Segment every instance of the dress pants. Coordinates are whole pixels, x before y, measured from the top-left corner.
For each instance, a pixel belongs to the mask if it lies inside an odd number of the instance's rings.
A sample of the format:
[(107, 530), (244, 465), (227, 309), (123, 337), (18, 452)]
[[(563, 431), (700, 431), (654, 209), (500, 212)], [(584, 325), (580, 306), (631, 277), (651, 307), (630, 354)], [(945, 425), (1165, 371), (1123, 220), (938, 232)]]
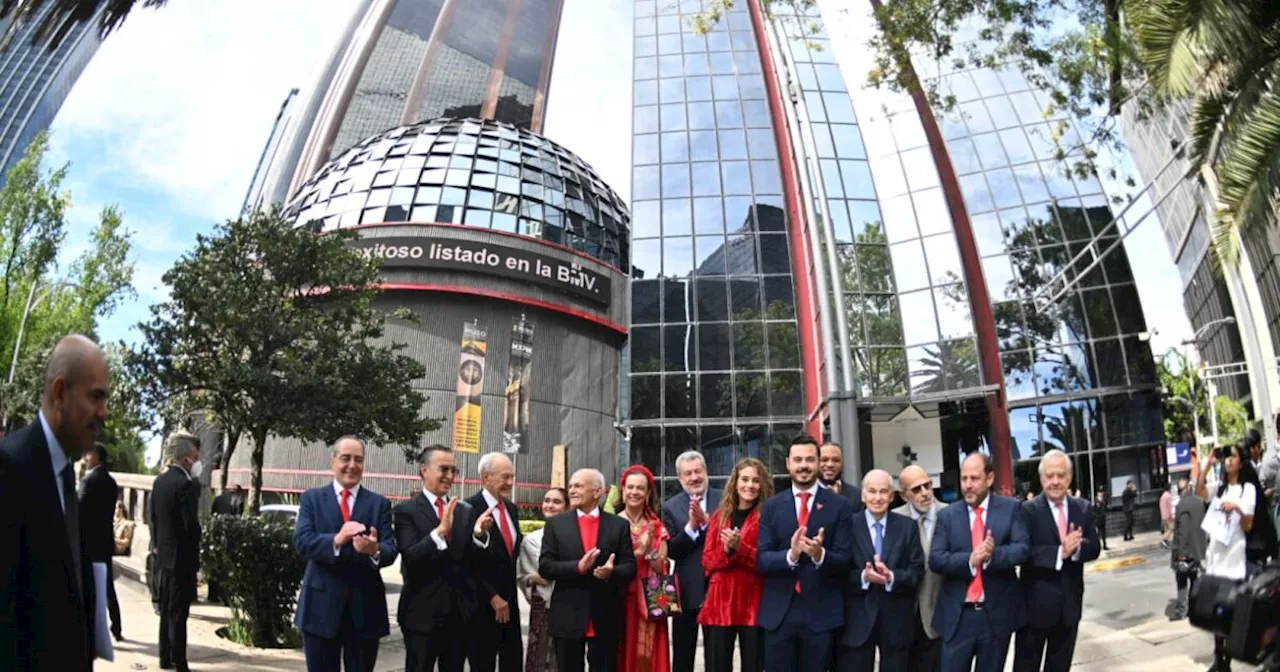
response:
[(765, 640), (765, 669), (770, 670), (785, 670), (799, 672), (823, 672), (829, 668), (832, 658), (835, 631), (814, 632), (809, 629), (806, 618), (807, 614), (793, 605), (788, 611), (782, 623), (777, 629), (766, 631)]
[(108, 571), (107, 584), (107, 596), (108, 600), (107, 604), (110, 618), (112, 634), (118, 639), (122, 638), (122, 624), (118, 599), (115, 584), (115, 573), (113, 561), (108, 561), (107, 566)]
[(672, 647), (672, 672), (693, 672), (695, 664), (699, 626), (697, 620), (701, 609), (689, 609), (672, 617), (671, 631)]
[(1029, 624), (1017, 632), (1015, 645), (1014, 672), (1067, 672), (1071, 666), (1078, 632), (1078, 624), (1060, 624), (1047, 628), (1033, 628)]
[(438, 663), (440, 672), (463, 672), (465, 660), (467, 641), (466, 629), (462, 625), (449, 620), (445, 625), (435, 628), (428, 632), (409, 630), (404, 631), (406, 650), (405, 672), (435, 672)]
[(191, 604), (194, 600), (196, 589), (196, 578), (194, 573), (178, 573), (158, 568), (159, 606), (160, 617), (159, 628), (159, 661), (162, 669), (175, 668), (179, 670), (187, 670), (187, 623)]
[(941, 657), (941, 672), (969, 672), (971, 668), (976, 672), (1003, 672), (1009, 646), (1010, 632), (996, 632), (986, 610), (965, 607), (962, 611), (958, 625), (952, 637), (943, 643)]
[[(754, 626), (705, 626), (704, 653), (707, 672), (763, 672), (763, 658), (764, 632), (761, 628)], [(740, 667), (734, 667), (734, 654), (735, 640), (738, 645), (740, 657)]]
[(914, 641), (908, 653), (908, 669), (912, 672), (938, 672), (942, 645), (941, 638), (931, 639), (925, 629), (921, 620), (918, 616), (916, 620)]
[(470, 639), (467, 657), (471, 672), (494, 672), (495, 668), (501, 672), (521, 672), (523, 668), (523, 646), (521, 638), (521, 626), (513, 608), (510, 620), (504, 624), (497, 623), (490, 614), (477, 615), (469, 630), (468, 635)]
[(1134, 539), (1135, 515), (1133, 511), (1126, 510), (1124, 513), (1124, 521), (1125, 525), (1124, 530), (1124, 540), (1129, 541)]
[(900, 624), (885, 624), (878, 618), (865, 642), (861, 646), (853, 647), (841, 645), (837, 654), (835, 672), (874, 672), (876, 668), (876, 653), (878, 647), (880, 654), (879, 672), (907, 672), (908, 657), (906, 648), (887, 647), (882, 643), (884, 627), (901, 627)]
[[(617, 667), (619, 653), (617, 640), (593, 637), (576, 639), (554, 639), (556, 656), (559, 672), (582, 672), (589, 668), (591, 672), (613, 672)], [(583, 664), (585, 656), (588, 664)]]
[(338, 636), (328, 639), (304, 633), (304, 651), (308, 672), (339, 672), (341, 668), (345, 668), (346, 672), (372, 672), (375, 666), (380, 642), (380, 638), (363, 638), (358, 634), (349, 611), (344, 613)]

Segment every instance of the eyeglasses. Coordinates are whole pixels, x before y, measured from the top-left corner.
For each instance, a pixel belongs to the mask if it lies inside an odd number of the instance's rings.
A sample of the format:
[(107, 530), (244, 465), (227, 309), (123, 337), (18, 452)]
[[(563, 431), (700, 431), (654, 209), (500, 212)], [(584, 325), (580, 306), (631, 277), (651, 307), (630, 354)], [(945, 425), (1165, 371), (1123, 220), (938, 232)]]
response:
[(928, 480), (908, 489), (909, 492), (913, 494), (919, 494), (927, 490), (932, 490), (933, 488), (931, 480)]
[(440, 473), (445, 475), (458, 473), (458, 468), (455, 466), (445, 466), (437, 466)]

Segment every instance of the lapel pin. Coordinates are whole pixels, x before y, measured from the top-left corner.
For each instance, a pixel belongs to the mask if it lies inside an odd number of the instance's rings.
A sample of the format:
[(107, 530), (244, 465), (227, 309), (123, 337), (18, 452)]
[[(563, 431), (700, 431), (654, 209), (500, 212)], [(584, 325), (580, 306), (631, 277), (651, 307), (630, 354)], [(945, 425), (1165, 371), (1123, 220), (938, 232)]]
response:
[(824, 504), (820, 503), (819, 502), (816, 506), (816, 510), (821, 510), (824, 506)]

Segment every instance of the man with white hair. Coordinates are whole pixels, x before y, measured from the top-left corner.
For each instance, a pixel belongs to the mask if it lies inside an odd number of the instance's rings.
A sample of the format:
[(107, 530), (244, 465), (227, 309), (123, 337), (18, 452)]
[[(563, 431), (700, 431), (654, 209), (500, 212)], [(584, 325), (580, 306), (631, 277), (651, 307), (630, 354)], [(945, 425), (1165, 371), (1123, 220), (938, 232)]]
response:
[(1072, 462), (1062, 450), (1047, 451), (1039, 463), (1039, 474), (1043, 493), (1022, 505), (1031, 543), (1031, 551), (1021, 568), (1020, 581), (1028, 608), (1026, 624), (1016, 634), (1014, 672), (1066, 672), (1071, 666), (1082, 609), (1084, 564), (1097, 558), (1101, 549), (1096, 533), (1091, 503), (1067, 495), (1072, 479)]
[(887, 471), (875, 469), (864, 475), (861, 492), (866, 510), (854, 514), (853, 541), (846, 604), (845, 627), (837, 649), (835, 669), (839, 672), (871, 672), (875, 667), (877, 648), (880, 655), (880, 671), (885, 672), (906, 672), (914, 630), (901, 626), (915, 616), (916, 589), (923, 575), (925, 562), (916, 527), (908, 517), (888, 511), (893, 495), (892, 479)]
[(599, 503), (605, 489), (604, 475), (596, 469), (580, 469), (571, 476), (568, 487), (570, 510), (546, 520), (538, 574), (556, 584), (550, 605), (549, 632), (555, 640), (556, 658), (561, 672), (581, 672), (584, 668), (584, 655), (589, 656), (591, 672), (612, 672), (617, 666), (618, 648), (625, 625), (624, 610), (626, 591), (637, 570), (629, 524), (620, 517), (601, 511)]
[(497, 543), (490, 543), (483, 553), (487, 561), (477, 572), (477, 610), (470, 635), (468, 658), (471, 670), (478, 672), (493, 672), (496, 666), (502, 672), (519, 672), (523, 666), (519, 603), (516, 593), (516, 564), (522, 539), (518, 524), (518, 514), (515, 504), (510, 500), (516, 477), (514, 464), (508, 456), (500, 452), (492, 452), (481, 456), (478, 467), (483, 489), (465, 500), (476, 511), (492, 511)]
[(674, 563), (680, 592), (682, 612), (672, 618), (672, 672), (693, 672), (698, 638), (698, 617), (706, 592), (707, 578), (703, 570), (702, 558), (709, 515), (719, 506), (721, 493), (709, 488), (705, 458), (698, 451), (689, 450), (676, 457), (675, 465), (682, 492), (672, 497), (664, 504), (662, 514), (664, 524), (671, 538), (668, 542), (668, 556)]

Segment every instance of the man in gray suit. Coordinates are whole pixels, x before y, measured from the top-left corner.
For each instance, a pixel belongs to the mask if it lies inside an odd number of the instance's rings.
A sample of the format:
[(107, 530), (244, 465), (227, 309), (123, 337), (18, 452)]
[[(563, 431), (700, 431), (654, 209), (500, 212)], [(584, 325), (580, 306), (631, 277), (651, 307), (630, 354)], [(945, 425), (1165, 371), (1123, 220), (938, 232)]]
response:
[(928, 570), (928, 558), (938, 513), (947, 506), (935, 500), (932, 480), (927, 471), (915, 464), (903, 469), (898, 478), (902, 496), (906, 503), (894, 512), (910, 517), (917, 526), (926, 561), (926, 573), (917, 590), (918, 612), (915, 627), (914, 643), (910, 649), (908, 668), (914, 672), (934, 672), (939, 669), (941, 648), (939, 636), (932, 623), (942, 577)]

